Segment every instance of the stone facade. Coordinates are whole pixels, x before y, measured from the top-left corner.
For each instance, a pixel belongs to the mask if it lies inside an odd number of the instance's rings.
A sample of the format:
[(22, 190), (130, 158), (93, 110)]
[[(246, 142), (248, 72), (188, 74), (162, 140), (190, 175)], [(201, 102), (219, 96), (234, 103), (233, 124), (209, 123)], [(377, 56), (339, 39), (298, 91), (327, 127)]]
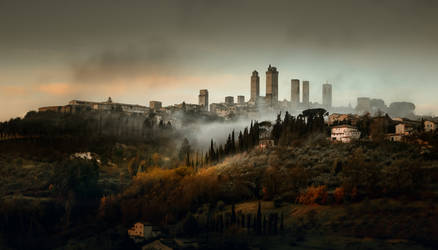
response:
[(269, 95), (269, 103), (272, 105), (276, 105), (278, 102), (278, 78), (279, 72), (278, 72), (276, 67), (272, 67), (270, 64), (266, 73), (266, 97), (268, 98)]
[(358, 129), (352, 126), (348, 125), (339, 125), (331, 128), (331, 140), (334, 141), (340, 142), (347, 143), (351, 142), (352, 140), (356, 140), (360, 138), (361, 133)]
[(302, 88), (303, 88), (302, 93), (302, 102), (304, 107), (307, 108), (309, 107), (309, 99), (310, 85), (309, 81), (303, 81), (302, 84), (303, 85)]
[(438, 125), (436, 122), (432, 121), (425, 121), (424, 124), (424, 128), (425, 132), (429, 132), (434, 131), (437, 129)]
[(150, 101), (149, 104), (150, 109), (156, 111), (160, 110), (162, 107), (162, 103), (159, 101)]
[(237, 97), (237, 103), (240, 104), (244, 104), (245, 102), (245, 96), (240, 95), (238, 96)]
[(226, 96), (225, 99), (225, 103), (228, 104), (234, 104), (234, 97), (232, 96)]
[(113, 112), (118, 111), (116, 112), (137, 113), (149, 113), (149, 108), (145, 106), (139, 105), (118, 103), (114, 103), (110, 97), (108, 100), (103, 102), (96, 102), (77, 100), (73, 100), (68, 103), (68, 105), (61, 106), (57, 106), (41, 107), (37, 110), (40, 112), (51, 111), (55, 112), (68, 113), (75, 113), (91, 111), (109, 112)]
[(291, 82), (291, 101), (292, 107), (296, 108), (299, 106), (300, 100), (300, 80), (296, 79), (292, 79)]
[(250, 84), (251, 92), (250, 101), (255, 102), (257, 102), (260, 95), (260, 79), (257, 71), (253, 71), (252, 73), (251, 80), (251, 86)]
[(208, 90), (206, 89), (202, 89), (200, 90), (199, 99), (199, 105), (203, 111), (208, 111), (209, 103), (209, 97)]
[(325, 84), (323, 84), (323, 91), (322, 95), (323, 101), (323, 106), (327, 108), (331, 108), (332, 106), (332, 85), (327, 83)]

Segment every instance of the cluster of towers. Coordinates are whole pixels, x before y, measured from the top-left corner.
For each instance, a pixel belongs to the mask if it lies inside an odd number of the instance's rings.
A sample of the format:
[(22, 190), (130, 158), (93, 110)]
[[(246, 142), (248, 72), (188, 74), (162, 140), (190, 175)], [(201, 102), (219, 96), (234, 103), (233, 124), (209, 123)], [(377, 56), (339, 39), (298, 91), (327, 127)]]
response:
[[(250, 85), (250, 98), (249, 102), (258, 103), (261, 101), (266, 104), (273, 106), (275, 106), (279, 103), (278, 96), (278, 77), (279, 73), (276, 67), (269, 66), (266, 72), (266, 96), (260, 96), (260, 78), (258, 73), (255, 69), (252, 73)], [(291, 79), (291, 91), (290, 104), (292, 108), (310, 108), (310, 82), (305, 80), (302, 81), (302, 100), (300, 93), (300, 79)], [(328, 108), (332, 108), (332, 84), (325, 83), (322, 87), (322, 106)], [(199, 104), (202, 110), (208, 111), (209, 103), (208, 89), (201, 89), (199, 95)], [(230, 105), (234, 104), (234, 96), (225, 96), (225, 103)], [(245, 96), (237, 96), (237, 104), (245, 104)]]
[[(278, 76), (279, 72), (278, 72), (276, 67), (272, 67), (270, 64), (266, 73), (266, 93), (265, 102), (267, 103), (274, 104), (278, 103)], [(260, 79), (257, 71), (253, 71), (251, 78), (251, 97), (250, 101), (257, 102), (259, 101), (260, 97)]]
[[(298, 79), (292, 79), (291, 82), (291, 105), (296, 108), (300, 105), (300, 80)], [(302, 102), (301, 102), (304, 107), (309, 107), (309, 92), (310, 85), (309, 81), (302, 81), (302, 89), (303, 93)]]
[[(310, 85), (309, 81), (302, 81), (302, 101), (300, 102), (300, 79), (291, 79), (291, 103), (292, 107), (296, 108), (300, 106), (307, 108), (310, 106), (309, 96), (310, 90)], [(265, 102), (267, 103), (274, 104), (278, 103), (278, 72), (276, 68), (269, 65), (268, 69), (266, 72), (266, 93)], [(253, 71), (251, 78), (251, 96), (250, 101), (257, 102), (260, 98), (260, 79), (257, 71)], [(323, 91), (322, 96), (323, 102), (323, 106), (329, 108), (332, 106), (332, 85), (327, 83), (323, 85)]]

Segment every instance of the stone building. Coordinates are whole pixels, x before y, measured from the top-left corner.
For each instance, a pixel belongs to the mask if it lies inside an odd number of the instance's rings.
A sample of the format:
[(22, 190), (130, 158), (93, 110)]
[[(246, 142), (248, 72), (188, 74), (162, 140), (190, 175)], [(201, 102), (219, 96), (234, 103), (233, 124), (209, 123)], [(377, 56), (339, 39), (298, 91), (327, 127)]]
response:
[(225, 99), (225, 103), (228, 104), (232, 104), (230, 105), (234, 104), (234, 97), (232, 96), (226, 96)]
[(395, 133), (399, 135), (405, 136), (407, 135), (411, 135), (415, 130), (416, 126), (414, 124), (410, 123), (400, 123), (395, 126)]
[(302, 84), (302, 101), (304, 108), (308, 108), (310, 103), (309, 102), (309, 92), (310, 88), (309, 85), (309, 81), (303, 81)]
[(147, 240), (152, 239), (159, 236), (161, 233), (158, 227), (156, 227), (148, 223), (138, 222), (134, 224), (134, 226), (130, 229), (128, 229), (128, 235), (132, 238), (141, 238)]
[(340, 125), (332, 127), (331, 130), (331, 140), (334, 141), (346, 143), (352, 142), (351, 141), (359, 139), (361, 134), (359, 130), (355, 127), (354, 127), (350, 125), (343, 124), (345, 125)]
[(65, 113), (74, 113), (95, 111), (106, 112), (115, 112), (138, 113), (149, 113), (149, 108), (145, 106), (132, 104), (114, 103), (110, 96), (107, 101), (101, 102), (84, 101), (80, 100), (74, 100), (70, 101), (67, 105), (62, 106), (58, 106), (40, 107), (38, 110), (39, 112), (50, 111)]
[(237, 97), (237, 103), (240, 104), (244, 104), (245, 102), (245, 96), (240, 95), (238, 96)]
[(251, 80), (251, 86), (250, 84), (251, 92), (250, 101), (255, 102), (257, 102), (260, 95), (260, 79), (257, 71), (253, 71), (252, 73)]
[(300, 100), (300, 80), (296, 79), (292, 79), (291, 82), (291, 103), (293, 108), (297, 108), (299, 106)]
[(149, 104), (150, 109), (156, 111), (160, 110), (162, 107), (162, 102), (158, 101), (150, 101)]
[(323, 102), (323, 106), (327, 108), (331, 108), (332, 106), (332, 85), (327, 83), (325, 84), (323, 84), (323, 91), (322, 96)]
[(199, 99), (199, 105), (203, 111), (208, 111), (209, 103), (209, 99), (208, 90), (206, 89), (202, 89), (200, 90)]
[(424, 120), (424, 128), (425, 132), (429, 132), (434, 131), (437, 129), (438, 125), (438, 123), (437, 123), (433, 121), (426, 120), (425, 122)]
[(276, 67), (272, 67), (270, 64), (266, 73), (266, 97), (270, 96), (270, 104), (275, 106), (278, 102), (278, 78), (279, 72), (278, 72)]

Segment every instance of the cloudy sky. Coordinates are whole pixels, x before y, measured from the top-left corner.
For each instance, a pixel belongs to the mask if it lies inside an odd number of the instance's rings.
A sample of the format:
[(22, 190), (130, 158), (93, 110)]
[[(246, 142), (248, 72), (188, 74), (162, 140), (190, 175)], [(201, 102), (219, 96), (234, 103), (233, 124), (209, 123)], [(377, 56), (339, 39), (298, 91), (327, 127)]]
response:
[(279, 98), (290, 99), (290, 78), (309, 80), (311, 85), (310, 100), (321, 102), (321, 84), (327, 81), (333, 84), (333, 105), (356, 105), (357, 96), (367, 96), (385, 99), (386, 103), (403, 100), (415, 102), (418, 113), (438, 115), (438, 0), (325, 0), (285, 1), (233, 0), (219, 1), (183, 0), (179, 1), (115, 0), (74, 1), (44, 0), (0, 0), (0, 121), (21, 115), (40, 106), (65, 104), (72, 99), (103, 101), (110, 95), (114, 101), (146, 105), (151, 100), (161, 100), (166, 105), (183, 102), (196, 103), (199, 89), (208, 88), (211, 102), (222, 101), (225, 95), (249, 95), (250, 72), (257, 69), (261, 74), (261, 94), (265, 89), (265, 72), (269, 63), (278, 67), (279, 73)]

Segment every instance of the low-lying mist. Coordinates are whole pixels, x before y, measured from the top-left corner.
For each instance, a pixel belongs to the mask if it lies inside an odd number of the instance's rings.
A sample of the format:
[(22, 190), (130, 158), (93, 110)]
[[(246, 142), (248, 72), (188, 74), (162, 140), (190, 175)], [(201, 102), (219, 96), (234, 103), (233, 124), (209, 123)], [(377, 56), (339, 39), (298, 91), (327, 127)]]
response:
[(223, 144), (225, 143), (228, 136), (234, 129), (236, 141), (240, 131), (244, 131), (245, 127), (250, 127), (251, 122), (258, 121), (274, 121), (277, 113), (266, 113), (264, 114), (260, 114), (256, 116), (251, 118), (247, 117), (240, 117), (234, 120), (230, 120), (210, 122), (206, 122), (202, 121), (193, 123), (181, 128), (182, 133), (189, 141), (193, 149), (205, 152), (209, 149), (211, 141), (212, 139), (216, 145)]

